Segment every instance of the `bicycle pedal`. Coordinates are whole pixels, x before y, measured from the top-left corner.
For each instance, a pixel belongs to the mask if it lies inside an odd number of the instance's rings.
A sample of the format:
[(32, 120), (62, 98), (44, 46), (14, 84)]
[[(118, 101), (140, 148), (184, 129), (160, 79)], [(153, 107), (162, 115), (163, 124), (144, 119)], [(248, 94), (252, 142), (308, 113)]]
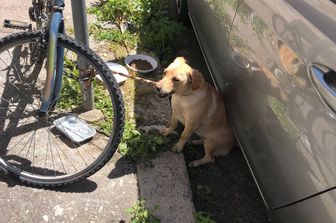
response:
[(23, 30), (32, 30), (32, 24), (27, 24), (29, 23), (14, 20), (10, 20), (6, 19), (4, 21), (4, 27), (7, 28)]

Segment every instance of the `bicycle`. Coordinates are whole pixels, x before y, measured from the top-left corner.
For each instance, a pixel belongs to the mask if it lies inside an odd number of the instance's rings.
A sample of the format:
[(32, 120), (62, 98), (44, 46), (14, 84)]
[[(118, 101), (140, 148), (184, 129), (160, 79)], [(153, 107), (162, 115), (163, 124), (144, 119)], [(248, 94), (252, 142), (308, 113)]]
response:
[[(29, 15), (32, 21), (36, 22), (36, 29), (33, 30), (31, 25), (16, 23), (7, 20), (5, 26), (10, 28), (27, 29), (29, 30), (4, 37), (0, 41), (0, 168), (27, 183), (40, 186), (62, 186), (84, 179), (95, 173), (107, 163), (115, 152), (121, 139), (124, 125), (124, 106), (122, 96), (117, 83), (109, 68), (92, 50), (65, 35), (63, 18), (64, 0), (33, 0), (32, 5), (29, 9)], [(94, 111), (93, 119), (87, 116)]]

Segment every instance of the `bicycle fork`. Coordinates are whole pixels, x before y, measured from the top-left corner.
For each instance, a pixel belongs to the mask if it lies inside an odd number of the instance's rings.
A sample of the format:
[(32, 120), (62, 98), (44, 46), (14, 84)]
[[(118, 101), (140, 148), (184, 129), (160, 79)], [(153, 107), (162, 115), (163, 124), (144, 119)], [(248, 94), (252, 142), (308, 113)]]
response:
[(52, 16), (49, 27), (49, 34), (47, 66), (47, 70), (46, 81), (42, 98), (42, 102), (39, 111), (43, 113), (47, 113), (54, 105), (58, 99), (62, 84), (63, 65), (64, 55), (64, 48), (57, 45), (57, 41), (58, 33), (64, 33), (64, 25), (62, 12), (56, 10)]

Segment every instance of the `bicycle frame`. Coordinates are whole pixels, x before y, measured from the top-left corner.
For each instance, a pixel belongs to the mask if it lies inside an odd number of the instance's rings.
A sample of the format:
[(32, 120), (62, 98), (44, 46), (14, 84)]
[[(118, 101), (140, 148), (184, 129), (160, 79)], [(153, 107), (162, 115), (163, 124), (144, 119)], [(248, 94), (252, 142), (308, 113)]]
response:
[(64, 33), (64, 26), (63, 15), (62, 10), (65, 5), (62, 0), (55, 0), (53, 4), (53, 9), (52, 16), (47, 28), (49, 41), (48, 44), (47, 73), (46, 82), (41, 105), (39, 111), (43, 113), (47, 113), (57, 100), (61, 89), (62, 83), (63, 64), (64, 56), (64, 48), (57, 45), (57, 41), (58, 33)]

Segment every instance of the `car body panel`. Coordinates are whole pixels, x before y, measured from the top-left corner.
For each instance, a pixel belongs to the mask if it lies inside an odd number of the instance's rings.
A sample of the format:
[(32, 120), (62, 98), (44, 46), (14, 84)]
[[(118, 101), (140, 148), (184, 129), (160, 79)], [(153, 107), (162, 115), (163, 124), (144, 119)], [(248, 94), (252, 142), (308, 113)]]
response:
[(224, 70), (228, 67), (229, 60), (220, 56), (225, 52), (227, 52), (229, 32), (231, 27), (231, 22), (233, 19), (236, 6), (236, 0), (230, 1), (215, 0), (211, 1), (203, 0), (193, 0), (188, 3), (190, 14), (190, 16), (200, 44), (207, 61), (211, 73), (215, 73), (218, 75), (211, 75), (218, 90), (224, 88), (226, 83), (224, 75), (228, 73)]
[[(310, 77), (312, 73), (310, 69), (311, 64), (321, 64), (336, 71), (336, 37), (336, 20), (335, 15), (336, 5), (330, 1), (310, 1), (280, 0), (276, 1), (264, 0), (240, 0), (236, 13), (234, 5), (238, 0), (211, 1), (207, 0), (189, 0), (190, 16), (212, 74), (218, 88), (225, 93), (226, 107), (235, 132), (254, 176), (269, 208), (277, 208), (294, 203), (306, 198), (330, 189), (336, 186), (336, 117), (334, 112), (321, 97)], [(218, 29), (224, 27), (229, 39), (224, 39), (223, 44), (227, 44), (225, 51), (220, 49), (220, 37)], [(232, 5), (225, 8), (226, 12), (219, 10), (216, 4)], [(219, 19), (218, 13), (226, 13), (230, 19)]]
[(300, 202), (296, 204), (285, 207), (275, 210), (270, 213), (271, 220), (272, 218), (272, 223), (286, 223), (290, 222), (297, 223), (318, 223), (316, 222), (325, 223), (335, 223), (336, 201), (336, 191), (332, 190), (322, 194)]

